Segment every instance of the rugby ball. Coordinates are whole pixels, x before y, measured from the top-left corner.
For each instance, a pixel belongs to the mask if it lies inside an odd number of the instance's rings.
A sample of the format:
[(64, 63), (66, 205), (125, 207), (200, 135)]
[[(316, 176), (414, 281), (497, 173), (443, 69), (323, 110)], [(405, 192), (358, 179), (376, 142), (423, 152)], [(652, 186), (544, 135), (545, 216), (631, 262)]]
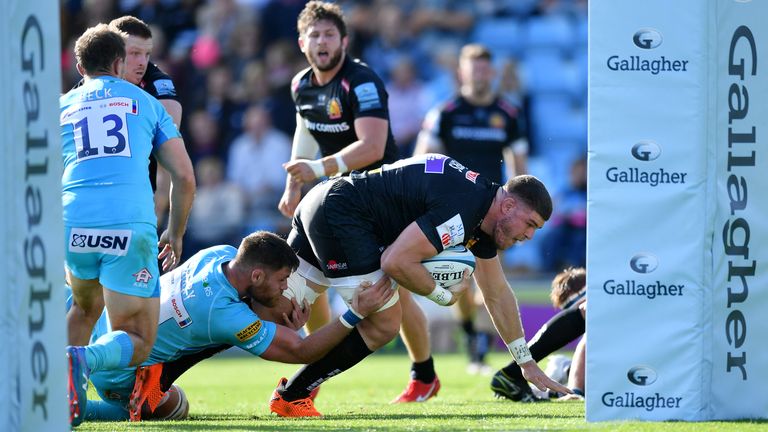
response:
[(463, 246), (454, 246), (445, 249), (433, 257), (423, 260), (422, 264), (432, 276), (435, 281), (439, 283), (441, 287), (449, 287), (458, 283), (462, 280), (464, 269), (469, 270), (470, 275), (474, 272), (475, 266), (475, 258), (473, 254)]
[(188, 417), (189, 409), (189, 402), (183, 390), (180, 386), (173, 384), (164, 395), (154, 412), (149, 413), (149, 408), (146, 403), (142, 408), (142, 419), (165, 420), (183, 420)]

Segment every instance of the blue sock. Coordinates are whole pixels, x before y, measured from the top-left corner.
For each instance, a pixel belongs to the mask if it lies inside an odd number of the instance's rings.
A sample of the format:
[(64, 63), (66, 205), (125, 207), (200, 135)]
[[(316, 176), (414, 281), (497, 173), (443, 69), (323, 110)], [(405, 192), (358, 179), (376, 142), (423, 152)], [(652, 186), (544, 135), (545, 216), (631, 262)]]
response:
[(123, 421), (129, 419), (129, 413), (127, 409), (118, 405), (105, 402), (101, 400), (90, 400), (87, 402), (86, 409), (85, 420), (90, 421)]
[(86, 359), (87, 364), (91, 372), (102, 370), (109, 370), (127, 367), (133, 355), (134, 347), (129, 335), (124, 331), (113, 331), (102, 336), (91, 344), (85, 347)]

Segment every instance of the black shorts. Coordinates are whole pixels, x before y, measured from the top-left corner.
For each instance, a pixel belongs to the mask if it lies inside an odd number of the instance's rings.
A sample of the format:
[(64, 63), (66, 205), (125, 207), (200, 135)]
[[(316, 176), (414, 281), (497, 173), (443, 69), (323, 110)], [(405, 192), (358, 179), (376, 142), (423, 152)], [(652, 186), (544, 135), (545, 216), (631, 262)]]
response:
[(380, 259), (385, 246), (375, 231), (375, 225), (371, 214), (365, 209), (356, 189), (343, 177), (324, 182), (314, 187), (302, 200), (293, 218), (292, 229), (288, 237), (288, 242), (300, 258), (321, 270), (327, 278), (336, 278), (368, 274), (380, 269)]

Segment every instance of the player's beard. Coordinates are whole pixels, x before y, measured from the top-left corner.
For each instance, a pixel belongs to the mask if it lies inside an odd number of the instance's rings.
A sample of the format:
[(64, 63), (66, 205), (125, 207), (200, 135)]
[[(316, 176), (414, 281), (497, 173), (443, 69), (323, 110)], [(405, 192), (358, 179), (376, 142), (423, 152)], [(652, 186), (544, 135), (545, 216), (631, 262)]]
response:
[(312, 66), (320, 71), (325, 72), (329, 71), (335, 68), (341, 61), (343, 51), (341, 47), (331, 54), (327, 64), (322, 66), (314, 59), (312, 55), (308, 55), (308, 60), (311, 65)]

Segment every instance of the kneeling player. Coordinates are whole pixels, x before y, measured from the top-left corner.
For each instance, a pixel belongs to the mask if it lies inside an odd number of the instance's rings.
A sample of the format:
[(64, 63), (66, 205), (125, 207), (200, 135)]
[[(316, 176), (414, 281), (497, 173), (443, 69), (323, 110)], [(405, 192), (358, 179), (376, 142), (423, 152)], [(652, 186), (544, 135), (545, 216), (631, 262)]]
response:
[[(157, 340), (148, 359), (141, 367), (110, 371), (89, 371), (90, 378), (102, 399), (108, 403), (89, 401), (84, 408), (86, 419), (105, 420), (141, 419), (143, 413), (150, 418), (178, 419), (186, 417), (188, 402), (179, 388), (168, 383), (168, 392), (161, 392), (162, 364), (180, 358), (182, 354), (218, 351), (229, 346), (235, 346), (268, 360), (290, 363), (310, 363), (320, 358), (350, 333), (349, 321), (358, 321), (387, 303), (393, 295), (388, 278), (359, 287), (349, 311), (337, 322), (332, 322), (303, 340), (293, 331), (306, 321), (308, 310), (302, 311), (296, 302), (290, 319), (284, 309), (273, 311), (272, 319), (284, 318), (290, 328), (265, 319), (262, 306), (270, 308), (278, 304), (287, 285), (286, 280), (299, 264), (296, 256), (284, 240), (274, 234), (261, 231), (247, 236), (237, 249), (230, 246), (217, 246), (202, 250), (174, 271), (162, 276), (160, 281), (161, 303)], [(103, 315), (92, 335), (94, 342), (109, 328), (107, 317)], [(263, 315), (255, 313), (250, 304)]]

